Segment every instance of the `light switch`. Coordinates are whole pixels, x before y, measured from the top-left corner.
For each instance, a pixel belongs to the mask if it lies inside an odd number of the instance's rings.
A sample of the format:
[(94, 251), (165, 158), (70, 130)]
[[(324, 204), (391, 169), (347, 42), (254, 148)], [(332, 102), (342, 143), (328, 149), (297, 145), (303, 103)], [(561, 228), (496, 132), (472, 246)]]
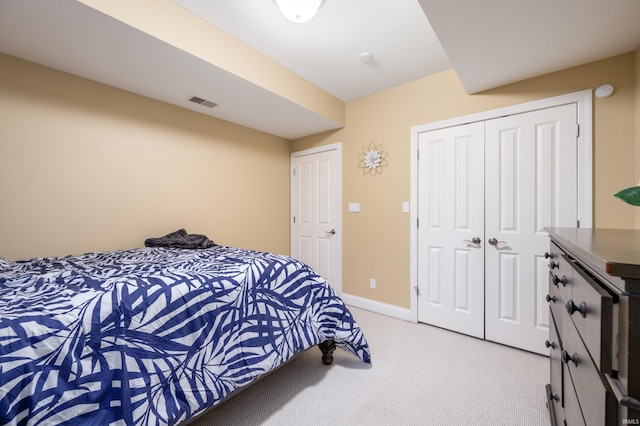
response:
[(403, 202), (402, 205), (402, 212), (404, 213), (408, 213), (410, 211), (409, 202)]
[(357, 213), (355, 212), (360, 212), (360, 204), (358, 203), (349, 203), (348, 206), (348, 212)]

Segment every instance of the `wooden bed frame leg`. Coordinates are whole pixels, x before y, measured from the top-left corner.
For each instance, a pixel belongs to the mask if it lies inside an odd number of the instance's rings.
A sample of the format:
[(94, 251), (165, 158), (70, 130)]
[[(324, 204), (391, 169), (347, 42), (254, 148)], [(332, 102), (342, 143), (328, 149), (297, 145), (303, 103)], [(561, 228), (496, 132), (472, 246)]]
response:
[(323, 342), (318, 345), (322, 353), (322, 360), (325, 365), (330, 365), (333, 361), (333, 353), (336, 348), (335, 342), (332, 338)]

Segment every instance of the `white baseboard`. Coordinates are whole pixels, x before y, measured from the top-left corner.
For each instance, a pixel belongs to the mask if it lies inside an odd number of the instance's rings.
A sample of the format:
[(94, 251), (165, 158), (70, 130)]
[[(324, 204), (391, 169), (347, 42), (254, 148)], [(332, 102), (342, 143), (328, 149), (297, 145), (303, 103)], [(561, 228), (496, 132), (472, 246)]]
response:
[(342, 293), (340, 297), (341, 297), (345, 304), (358, 308), (406, 321), (411, 321), (410, 309), (400, 307), (352, 295)]

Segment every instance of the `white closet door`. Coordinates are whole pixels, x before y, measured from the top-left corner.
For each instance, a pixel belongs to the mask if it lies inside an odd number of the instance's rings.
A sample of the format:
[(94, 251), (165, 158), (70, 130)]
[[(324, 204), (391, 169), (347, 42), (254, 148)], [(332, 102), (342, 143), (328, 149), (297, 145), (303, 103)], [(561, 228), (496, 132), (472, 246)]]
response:
[(485, 130), (485, 233), (486, 313), (485, 317), (486, 339), (542, 354), (549, 354), (544, 344), (548, 336), (548, 305), (545, 299), (548, 289), (548, 261), (542, 255), (548, 250), (549, 240), (545, 227), (577, 226), (577, 131), (576, 104), (562, 106), (486, 121)]
[(483, 122), (422, 133), (419, 137), (418, 183), (419, 199), (418, 207), (420, 220), (418, 235), (419, 240), (418, 255), (419, 259), (418, 284), (420, 291), (418, 299), (418, 320), (427, 323), (477, 337), (484, 338), (484, 255), (483, 251), (484, 207), (484, 165)]

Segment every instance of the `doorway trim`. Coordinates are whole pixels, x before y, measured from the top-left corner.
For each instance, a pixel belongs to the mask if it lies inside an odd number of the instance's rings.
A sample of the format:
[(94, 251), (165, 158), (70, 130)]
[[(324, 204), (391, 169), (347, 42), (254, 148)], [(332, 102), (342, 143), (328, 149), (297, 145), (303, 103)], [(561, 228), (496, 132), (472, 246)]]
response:
[(336, 276), (337, 278), (330, 284), (338, 295), (342, 295), (342, 193), (342, 142), (337, 142), (330, 144), (315, 148), (292, 152), (290, 162), (290, 251), (290, 256), (295, 243), (295, 225), (294, 221), (296, 198), (294, 183), (294, 175), (295, 163), (297, 158), (329, 151), (336, 151), (336, 165), (333, 176), (336, 181), (336, 194), (337, 202), (335, 206), (338, 210), (335, 223), (336, 234), (332, 237), (337, 239), (336, 244)]
[(473, 114), (411, 127), (410, 190), (410, 221), (411, 225), (410, 240), (410, 322), (418, 323), (417, 295), (418, 285), (418, 158), (418, 142), (420, 133), (486, 120), (574, 103), (577, 105), (577, 120), (580, 130), (577, 138), (578, 168), (578, 203), (577, 210), (580, 227), (591, 228), (593, 220), (593, 167), (593, 142), (592, 89), (581, 91)]

